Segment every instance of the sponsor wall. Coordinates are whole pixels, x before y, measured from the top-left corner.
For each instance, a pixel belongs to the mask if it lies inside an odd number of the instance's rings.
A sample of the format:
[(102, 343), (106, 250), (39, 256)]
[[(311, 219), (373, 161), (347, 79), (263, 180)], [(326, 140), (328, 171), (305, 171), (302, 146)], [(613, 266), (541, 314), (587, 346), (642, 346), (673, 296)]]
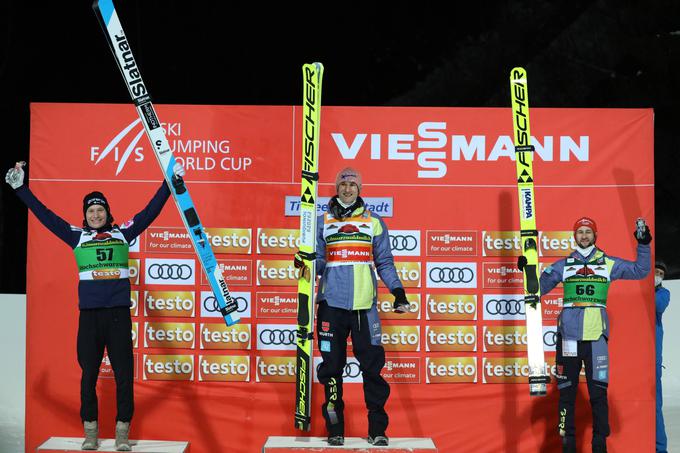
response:
[[(323, 107), (319, 192), (323, 202), (334, 194), (335, 173), (348, 164), (363, 172), (365, 201), (388, 223), (397, 270), (413, 304), (411, 312), (400, 316), (391, 312), (392, 297), (383, 286), (378, 295), (387, 360), (383, 375), (393, 385), (388, 407), (391, 423), (388, 436), (432, 437), (442, 451), (532, 451), (557, 449), (557, 391), (553, 383), (546, 398), (529, 398), (521, 272), (515, 266), (519, 246), (511, 113), (509, 109), (459, 109)], [(293, 428), (296, 278), (291, 258), (298, 241), (300, 107), (161, 106), (157, 109), (176, 157), (186, 166), (188, 184), (212, 246), (239, 307), (242, 323), (226, 328), (172, 201), (130, 250), (136, 406), (132, 438), (189, 440), (197, 451), (222, 450), (250, 452), (258, 450), (269, 435), (298, 435)], [(532, 113), (540, 254), (543, 267), (572, 250), (571, 224), (582, 215), (595, 217), (600, 231), (598, 245), (612, 255), (633, 259), (636, 251), (632, 231), (635, 218), (644, 215), (653, 226), (653, 127), (651, 110), (533, 109)], [(76, 226), (82, 221), (82, 195), (97, 188), (106, 194), (117, 222), (123, 222), (142, 209), (158, 187), (161, 175), (133, 107), (126, 105), (32, 104), (30, 187), (47, 206)], [(77, 273), (72, 253), (31, 217), (29, 222), (28, 271), (27, 450), (52, 435), (79, 436), (79, 370), (75, 355), (77, 320)], [(642, 281), (615, 282), (610, 291), (612, 377), (610, 387), (612, 447), (646, 449), (653, 441), (654, 406), (652, 276)], [(347, 436), (368, 435), (358, 363), (351, 357), (345, 371)], [(104, 358), (99, 386), (101, 435), (112, 435), (115, 415), (115, 388), (111, 366)], [(560, 286), (543, 300), (545, 360), (554, 375), (555, 328), (563, 294)], [(578, 400), (579, 437), (589, 444), (585, 384)], [(313, 435), (325, 435), (319, 407), (323, 393), (317, 384), (313, 391)]]

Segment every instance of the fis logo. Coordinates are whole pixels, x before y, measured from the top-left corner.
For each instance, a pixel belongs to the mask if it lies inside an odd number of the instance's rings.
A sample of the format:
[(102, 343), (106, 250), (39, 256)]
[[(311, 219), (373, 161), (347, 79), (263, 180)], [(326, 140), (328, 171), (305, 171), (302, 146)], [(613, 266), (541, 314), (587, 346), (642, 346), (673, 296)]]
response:
[(427, 326), (426, 331), (426, 350), (429, 352), (434, 351), (439, 352), (444, 351), (453, 352), (451, 351), (460, 352), (477, 352), (477, 335), (476, 326), (459, 326)]
[(477, 320), (477, 295), (432, 294), (426, 294), (427, 306), (427, 320), (471, 321)]
[(391, 325), (382, 327), (381, 341), (385, 351), (404, 351), (415, 352), (420, 351), (420, 326), (408, 326)]
[(144, 380), (173, 381), (193, 381), (194, 373), (194, 355), (173, 355), (151, 354), (145, 354), (143, 357), (143, 376)]
[(198, 378), (199, 382), (249, 382), (250, 378), (250, 356), (220, 355), (199, 355), (199, 367)]
[(295, 363), (296, 357), (270, 356), (258, 356), (256, 363), (256, 382), (282, 382), (291, 383), (296, 381), (296, 372)]
[(207, 350), (222, 350), (226, 349), (245, 350), (250, 349), (251, 339), (251, 326), (248, 324), (236, 324), (232, 326), (227, 326), (223, 323), (208, 323), (200, 325), (200, 348)]
[(145, 291), (144, 296), (144, 315), (150, 317), (194, 317), (195, 301), (194, 292), (190, 291)]
[(477, 357), (426, 357), (426, 383), (430, 384), (447, 383), (477, 383)]

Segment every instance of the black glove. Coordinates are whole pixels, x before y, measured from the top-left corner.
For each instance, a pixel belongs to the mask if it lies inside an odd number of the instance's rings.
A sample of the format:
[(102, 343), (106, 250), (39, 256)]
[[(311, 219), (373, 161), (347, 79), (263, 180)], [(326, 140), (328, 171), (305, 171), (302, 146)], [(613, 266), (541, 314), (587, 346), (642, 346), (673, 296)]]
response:
[(408, 312), (410, 308), (410, 304), (406, 297), (405, 292), (403, 288), (399, 287), (400, 288), (396, 288), (391, 292), (395, 299), (393, 306), (394, 311), (398, 313), (404, 313)]
[(652, 237), (649, 229), (648, 226), (645, 226), (645, 229), (641, 237), (638, 237), (637, 232), (637, 231), (633, 233), (638, 243), (643, 245), (647, 245), (652, 241)]
[(300, 277), (305, 278), (307, 273), (309, 269), (309, 267), (305, 265), (304, 261), (303, 261), (302, 257), (298, 251), (294, 256), (294, 267), (300, 271)]
[(523, 272), (525, 267), (526, 266), (528, 262), (525, 256), (522, 255), (518, 257), (517, 262), (517, 266), (519, 270)]

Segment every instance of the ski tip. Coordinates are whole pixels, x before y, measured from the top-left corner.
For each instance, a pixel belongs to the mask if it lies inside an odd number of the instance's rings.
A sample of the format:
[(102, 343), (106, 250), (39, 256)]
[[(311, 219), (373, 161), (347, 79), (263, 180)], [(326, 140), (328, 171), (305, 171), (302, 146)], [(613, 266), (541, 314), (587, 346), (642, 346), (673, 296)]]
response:
[(527, 82), (527, 74), (525, 69), (521, 67), (514, 67), (510, 72), (510, 79), (511, 83), (515, 83), (526, 84)]

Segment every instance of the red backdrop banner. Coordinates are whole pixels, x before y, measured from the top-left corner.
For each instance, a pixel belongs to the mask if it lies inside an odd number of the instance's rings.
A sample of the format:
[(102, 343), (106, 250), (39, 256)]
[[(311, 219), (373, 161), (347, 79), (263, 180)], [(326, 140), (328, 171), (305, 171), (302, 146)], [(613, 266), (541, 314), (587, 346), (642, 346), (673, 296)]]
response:
[[(392, 385), (389, 435), (396, 437), (432, 437), (441, 451), (557, 451), (557, 390), (553, 381), (545, 398), (529, 398), (526, 376), (526, 339), (521, 300), (521, 275), (516, 268), (518, 218), (511, 109), (449, 108), (323, 107), (320, 150), (320, 197), (332, 197), (336, 172), (348, 164), (363, 172), (363, 196), (387, 222), (398, 271), (414, 309), (401, 317), (389, 312), (392, 298), (383, 287), (379, 299), (387, 361), (383, 374)], [(268, 435), (294, 435), (294, 346), (290, 345), (295, 321), (296, 283), (291, 259), (298, 233), (301, 107), (158, 105), (157, 109), (176, 157), (187, 169), (186, 181), (242, 316), (242, 323), (230, 329), (223, 325), (172, 200), (131, 250), (136, 409), (131, 438), (189, 440), (193, 451), (258, 452)], [(633, 109), (532, 109), (540, 254), (544, 266), (571, 252), (573, 220), (586, 214), (598, 221), (598, 245), (612, 255), (634, 260), (636, 244), (632, 235), (635, 217), (644, 216), (653, 230), (653, 111)], [(122, 223), (144, 207), (162, 181), (160, 171), (132, 105), (31, 104), (30, 187), (47, 206), (75, 226), (82, 222), (82, 196), (95, 189), (105, 192), (117, 222)], [(27, 278), (27, 354), (26, 451), (32, 451), (49, 436), (82, 436), (78, 413), (80, 372), (76, 359), (77, 273), (73, 254), (30, 215)], [(654, 441), (653, 277), (638, 281), (618, 281), (612, 286), (608, 305), (611, 321), (610, 443), (614, 451), (650, 451)], [(367, 436), (367, 422), (357, 364), (351, 356), (345, 372), (346, 436)], [(105, 357), (99, 382), (101, 437), (112, 437), (115, 413), (115, 385), (110, 365)], [(562, 300), (560, 286), (543, 300), (546, 361), (554, 373), (554, 331)], [(590, 413), (584, 384), (577, 399), (578, 435), (583, 445), (590, 443)], [(317, 382), (313, 388), (313, 435), (325, 435), (319, 406), (324, 393)], [(163, 272), (175, 263), (182, 273)]]

